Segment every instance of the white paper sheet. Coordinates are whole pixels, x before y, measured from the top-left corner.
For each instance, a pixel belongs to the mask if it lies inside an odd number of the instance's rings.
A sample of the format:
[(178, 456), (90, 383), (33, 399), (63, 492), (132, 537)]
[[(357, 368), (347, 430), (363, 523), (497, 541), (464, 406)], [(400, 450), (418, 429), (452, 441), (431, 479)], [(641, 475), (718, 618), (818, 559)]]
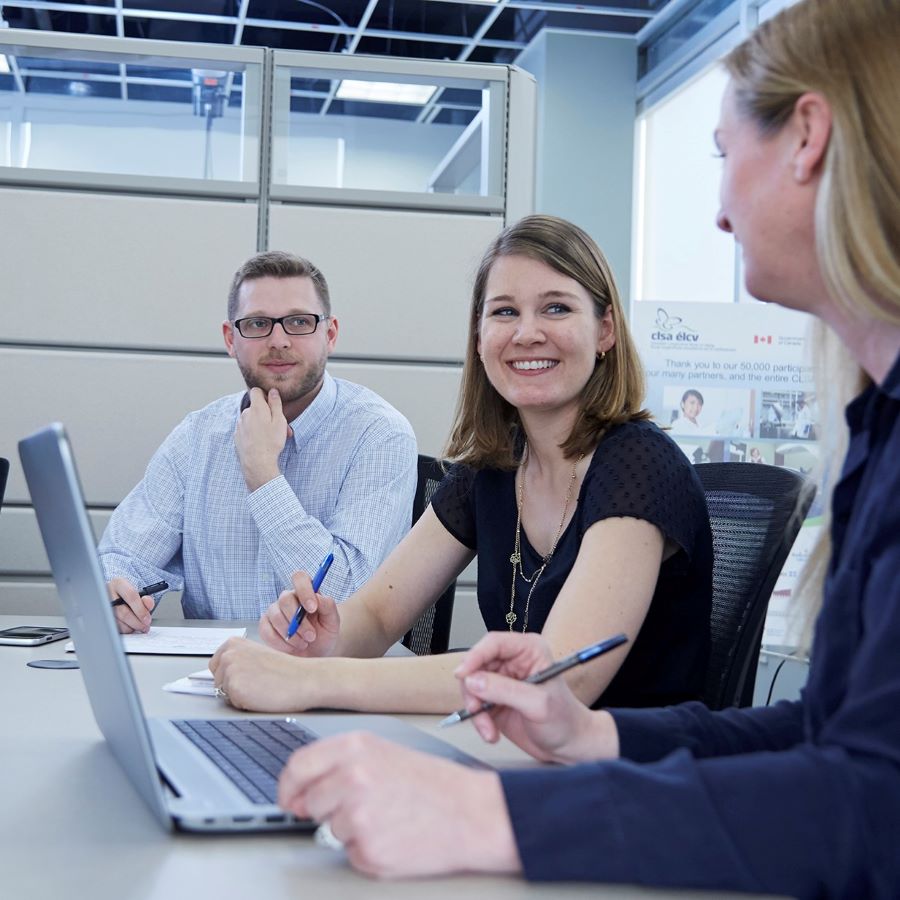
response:
[[(160, 626), (152, 627), (147, 634), (130, 634), (122, 636), (125, 652), (131, 654), (185, 655), (197, 656), (212, 656), (221, 644), (231, 637), (244, 637), (247, 633), (245, 628), (193, 628)], [(66, 652), (74, 651), (73, 641), (66, 645)]]
[(163, 685), (164, 690), (172, 692), (208, 696), (215, 696), (215, 688), (212, 681), (204, 681), (194, 680), (189, 676)]

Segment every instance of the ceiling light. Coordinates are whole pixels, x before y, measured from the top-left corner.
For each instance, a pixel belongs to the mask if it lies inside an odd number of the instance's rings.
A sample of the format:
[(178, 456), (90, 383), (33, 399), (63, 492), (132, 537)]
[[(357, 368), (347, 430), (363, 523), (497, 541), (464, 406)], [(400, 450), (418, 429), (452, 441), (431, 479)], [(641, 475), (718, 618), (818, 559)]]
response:
[(10, 72), (10, 68), (6, 57), (4, 54), (0, 54), (0, 74), (6, 74)]
[(437, 89), (435, 85), (409, 84), (372, 81), (349, 80), (345, 79), (341, 83), (336, 94), (336, 98), (344, 100), (354, 100), (372, 102), (395, 103), (423, 105), (430, 99)]

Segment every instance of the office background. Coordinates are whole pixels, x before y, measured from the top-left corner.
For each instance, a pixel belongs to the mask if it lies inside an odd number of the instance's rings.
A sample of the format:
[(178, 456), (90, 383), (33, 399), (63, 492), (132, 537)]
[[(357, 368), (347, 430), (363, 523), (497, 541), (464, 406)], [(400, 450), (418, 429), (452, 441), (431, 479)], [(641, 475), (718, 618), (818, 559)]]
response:
[[(68, 424), (97, 534), (115, 505), (139, 478), (152, 451), (185, 413), (242, 386), (238, 370), (222, 349), (220, 333), (227, 287), (235, 267), (259, 248), (285, 248), (310, 257), (327, 273), (342, 331), (330, 371), (379, 391), (411, 420), (423, 453), (439, 454), (452, 415), (460, 371), (471, 275), (484, 247), (503, 225), (532, 210), (562, 215), (587, 228), (608, 255), (627, 303), (662, 300), (747, 302), (734, 241), (714, 228), (719, 170), (711, 138), (724, 79), (715, 61), (747, 32), (790, 0), (680, 0), (619, 3), (636, 15), (602, 16), (610, 4), (571, 4), (498, 1), (466, 23), (473, 33), (440, 51), (399, 32), (393, 45), (382, 33), (378, 0), (367, 3), (355, 27), (317, 26), (340, 54), (228, 45), (265, 36), (240, 3), (229, 21), (192, 22), (191, 44), (134, 40), (140, 11), (111, 8), (93, 34), (75, 34), (78, 4), (4, 3), (5, 23), (27, 27), (0, 31), (0, 379), (5, 389), (0, 453), (14, 463), (0, 526), (0, 612), (57, 612), (51, 579), (15, 451), (16, 439), (53, 419)], [(451, 644), (468, 645), (480, 632), (472, 566), (460, 579)], [(348, 82), (389, 83), (434, 90), (423, 100), (352, 100), (339, 95)], [(494, 31), (515, 13), (517, 24), (495, 39)], [(399, 59), (421, 45), (429, 59)]]

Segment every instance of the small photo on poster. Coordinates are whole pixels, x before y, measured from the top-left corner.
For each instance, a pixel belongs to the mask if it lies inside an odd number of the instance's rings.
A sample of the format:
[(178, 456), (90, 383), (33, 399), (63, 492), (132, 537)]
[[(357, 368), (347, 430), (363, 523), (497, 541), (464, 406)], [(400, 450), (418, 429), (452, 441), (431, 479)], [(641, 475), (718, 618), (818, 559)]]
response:
[(817, 440), (818, 409), (815, 393), (799, 391), (776, 391), (768, 390), (762, 392), (759, 419), (760, 426), (759, 437), (775, 439)]
[(726, 449), (726, 460), (733, 462), (743, 462), (757, 464), (764, 464), (775, 465), (774, 444), (755, 440), (747, 441), (730, 441)]
[(725, 442), (721, 440), (699, 440), (695, 441), (675, 435), (671, 435), (679, 447), (693, 464), (699, 464), (713, 462), (725, 462)]
[(668, 426), (672, 435), (697, 435), (751, 437), (754, 433), (755, 421), (755, 392), (750, 389), (742, 389), (676, 386), (664, 386), (662, 400), (663, 411), (659, 418), (660, 423)]
[(774, 464), (786, 468), (791, 469), (803, 475), (810, 475), (817, 470), (819, 459), (819, 446), (795, 441), (789, 441), (773, 445), (773, 454)]

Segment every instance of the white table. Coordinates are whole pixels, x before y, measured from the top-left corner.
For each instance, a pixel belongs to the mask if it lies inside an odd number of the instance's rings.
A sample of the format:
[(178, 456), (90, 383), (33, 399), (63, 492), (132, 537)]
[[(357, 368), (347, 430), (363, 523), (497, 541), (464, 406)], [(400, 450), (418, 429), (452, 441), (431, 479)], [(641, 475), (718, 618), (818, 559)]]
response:
[[(639, 889), (588, 885), (530, 885), (517, 878), (469, 877), (408, 882), (377, 882), (352, 872), (340, 855), (317, 847), (308, 835), (292, 833), (245, 836), (212, 836), (165, 833), (137, 795), (109, 751), (93, 719), (79, 671), (27, 668), (27, 660), (65, 656), (63, 641), (32, 648), (0, 646), (1, 707), (0, 746), (3, 798), (0, 808), (0, 896), (14, 900), (120, 900), (125, 897), (146, 900), (201, 900), (309, 898), (443, 900), (447, 898), (610, 898), (687, 896)], [(222, 714), (222, 703), (214, 698), (168, 693), (160, 686), (205, 665), (205, 658), (131, 656), (130, 660), (147, 716), (208, 716)], [(441, 737), (496, 766), (529, 765), (528, 758), (509, 742), (485, 746), (468, 726), (440, 732)], [(61, 624), (60, 618), (0, 616), (0, 628), (21, 624)], [(409, 722), (436, 734), (437, 716), (403, 716)]]

